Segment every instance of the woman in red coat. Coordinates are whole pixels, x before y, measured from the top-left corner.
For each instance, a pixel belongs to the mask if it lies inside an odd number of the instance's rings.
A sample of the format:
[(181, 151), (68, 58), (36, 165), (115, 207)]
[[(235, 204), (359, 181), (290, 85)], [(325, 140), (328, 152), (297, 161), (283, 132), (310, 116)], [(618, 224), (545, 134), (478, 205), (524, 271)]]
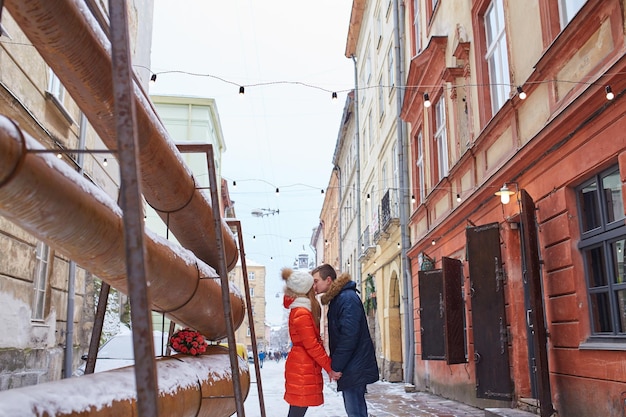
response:
[(323, 404), (323, 387), (322, 368), (328, 373), (331, 379), (338, 379), (341, 375), (331, 370), (331, 362), (321, 342), (319, 328), (321, 309), (312, 288), (314, 278), (306, 271), (294, 271), (286, 267), (282, 272), (282, 278), (286, 282), (283, 301), (284, 307), (290, 309), (289, 320), (289, 332), (292, 345), (285, 366), (285, 391), (284, 399), (290, 405), (288, 417), (300, 417), (304, 416), (309, 406), (317, 406)]

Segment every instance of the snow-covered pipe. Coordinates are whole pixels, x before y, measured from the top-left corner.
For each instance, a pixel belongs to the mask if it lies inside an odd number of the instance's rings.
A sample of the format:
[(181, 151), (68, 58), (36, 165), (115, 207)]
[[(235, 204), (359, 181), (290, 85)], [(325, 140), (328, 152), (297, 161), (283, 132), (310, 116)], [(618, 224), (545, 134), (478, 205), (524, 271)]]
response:
[[(109, 40), (91, 14), (84, 0), (5, 0), (4, 5), (33, 45), (56, 74), (108, 148), (113, 149), (117, 148), (113, 102), (111, 48)], [(135, 82), (134, 91), (138, 139), (139, 168), (141, 172), (142, 190), (147, 202), (158, 212), (182, 246), (194, 252), (197, 257), (217, 269), (219, 258), (215, 248), (216, 234), (211, 203), (201, 190), (197, 190), (193, 177), (157, 115), (144, 90)], [(238, 258), (236, 240), (225, 220), (221, 221), (227, 270), (234, 268)]]
[[(0, 392), (0, 417), (63, 417), (88, 416), (92, 417), (137, 416), (137, 404), (134, 366), (114, 370), (20, 388)], [(207, 353), (196, 357), (181, 355), (156, 359), (158, 386), (157, 408), (159, 417), (216, 417), (229, 416), (236, 412), (232, 375), (228, 350), (218, 346), (209, 346)], [(240, 382), (244, 399), (248, 396), (250, 383), (248, 363), (238, 356), (239, 363)]]
[[(118, 205), (109, 196), (51, 153), (44, 153), (45, 149), (34, 139), (20, 129), (8, 118), (0, 115), (0, 214), (57, 250), (123, 293), (128, 293), (126, 275), (122, 212)], [(219, 274), (211, 267), (195, 257), (193, 253), (146, 230), (146, 277), (152, 310), (164, 312), (166, 316), (181, 325), (193, 328), (212, 341), (227, 337)], [(236, 329), (242, 323), (244, 315), (244, 297), (232, 283), (230, 287), (233, 323)]]

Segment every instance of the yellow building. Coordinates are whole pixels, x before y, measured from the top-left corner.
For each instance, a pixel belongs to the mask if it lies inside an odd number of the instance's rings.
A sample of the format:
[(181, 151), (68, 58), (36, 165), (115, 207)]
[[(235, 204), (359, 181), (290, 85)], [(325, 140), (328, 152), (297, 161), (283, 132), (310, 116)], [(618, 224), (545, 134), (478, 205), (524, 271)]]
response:
[[(253, 329), (258, 351), (265, 350), (267, 346), (265, 320), (266, 312), (265, 289), (266, 267), (253, 261), (246, 259), (247, 283), (250, 305), (254, 323)], [(249, 324), (249, 312), (247, 311), (242, 325), (235, 331), (235, 338), (238, 343), (245, 344), (249, 351), (252, 351), (252, 331)], [(243, 293), (246, 289), (246, 284), (244, 283), (242, 266), (240, 260), (229, 274), (229, 278)]]

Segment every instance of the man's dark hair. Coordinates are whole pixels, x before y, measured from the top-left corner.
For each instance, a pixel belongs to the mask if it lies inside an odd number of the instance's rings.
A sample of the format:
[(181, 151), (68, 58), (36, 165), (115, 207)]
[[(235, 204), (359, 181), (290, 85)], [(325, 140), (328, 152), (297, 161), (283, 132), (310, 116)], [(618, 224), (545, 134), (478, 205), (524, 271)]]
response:
[(319, 273), (321, 278), (325, 281), (329, 276), (333, 281), (337, 278), (337, 274), (334, 268), (329, 264), (325, 263), (317, 267), (312, 270), (311, 275), (313, 275), (317, 273)]

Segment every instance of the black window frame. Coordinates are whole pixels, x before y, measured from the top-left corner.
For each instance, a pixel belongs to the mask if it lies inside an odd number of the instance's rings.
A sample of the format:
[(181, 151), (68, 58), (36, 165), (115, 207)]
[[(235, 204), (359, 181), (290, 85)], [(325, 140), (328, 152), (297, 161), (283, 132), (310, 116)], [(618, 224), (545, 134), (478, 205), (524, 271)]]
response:
[[(626, 240), (626, 226), (625, 215), (609, 222), (607, 216), (608, 203), (606, 195), (603, 191), (603, 179), (615, 174), (620, 178), (618, 165), (614, 165), (609, 168), (595, 175), (576, 187), (576, 199), (579, 216), (579, 228), (581, 235), (578, 247), (583, 260), (589, 309), (590, 329), (590, 339), (594, 341), (618, 342), (622, 343), (626, 342), (626, 319), (622, 319), (620, 324), (620, 314), (617, 297), (619, 291), (626, 291), (626, 278), (621, 283), (617, 282), (616, 268), (619, 264), (612, 251), (612, 245), (619, 240)], [(591, 202), (599, 205), (599, 211), (597, 215), (599, 222), (598, 226), (584, 231), (587, 218), (585, 216), (581, 190), (595, 182), (596, 186), (592, 196), (593, 201), (584, 201), (587, 205)], [(594, 308), (593, 298), (603, 294), (608, 297), (608, 316), (602, 318), (597, 315)], [(602, 258), (603, 265), (590, 265), (589, 256), (591, 250), (600, 250), (600, 256), (595, 258)], [(606, 275), (601, 285), (592, 286), (593, 270), (600, 271)], [(610, 331), (596, 328), (603, 320), (610, 320)], [(626, 272), (622, 263), (622, 278), (626, 277)], [(618, 187), (619, 197), (623, 199), (621, 187)], [(626, 317), (626, 308), (620, 313)]]

